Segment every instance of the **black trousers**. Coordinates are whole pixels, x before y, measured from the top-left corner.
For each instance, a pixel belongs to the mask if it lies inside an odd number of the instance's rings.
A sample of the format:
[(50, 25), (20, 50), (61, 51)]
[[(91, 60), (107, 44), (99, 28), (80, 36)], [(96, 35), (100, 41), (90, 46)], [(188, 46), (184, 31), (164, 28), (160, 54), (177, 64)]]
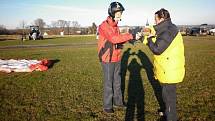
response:
[(176, 104), (176, 84), (162, 84), (162, 96), (165, 106), (165, 110), (164, 114), (166, 119), (168, 120), (166, 121), (177, 121), (177, 117)]

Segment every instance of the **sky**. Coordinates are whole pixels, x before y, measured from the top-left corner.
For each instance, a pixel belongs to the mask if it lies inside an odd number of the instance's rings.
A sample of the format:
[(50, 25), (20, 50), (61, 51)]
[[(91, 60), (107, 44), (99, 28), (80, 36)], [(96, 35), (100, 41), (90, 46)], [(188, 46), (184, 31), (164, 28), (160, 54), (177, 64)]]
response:
[[(73, 21), (77, 21), (82, 27), (91, 26), (94, 21), (98, 25), (107, 18), (108, 14), (107, 10), (111, 2), (117, 1), (115, 0), (0, 0), (0, 25), (4, 25), (7, 29), (12, 29), (20, 27), (20, 22), (24, 20), (28, 25), (32, 25), (34, 21), (38, 18), (42, 18), (48, 25), (53, 21), (62, 20)], [(161, 8), (167, 9), (170, 13), (171, 18), (173, 22), (177, 25), (197, 25), (205, 23), (210, 24), (215, 24), (215, 6), (214, 8), (215, 0), (118, 0), (118, 2), (121, 2), (125, 9), (123, 13), (122, 20), (119, 24), (121, 26), (125, 25), (132, 26), (145, 26), (147, 19), (150, 24), (154, 24), (154, 13)]]

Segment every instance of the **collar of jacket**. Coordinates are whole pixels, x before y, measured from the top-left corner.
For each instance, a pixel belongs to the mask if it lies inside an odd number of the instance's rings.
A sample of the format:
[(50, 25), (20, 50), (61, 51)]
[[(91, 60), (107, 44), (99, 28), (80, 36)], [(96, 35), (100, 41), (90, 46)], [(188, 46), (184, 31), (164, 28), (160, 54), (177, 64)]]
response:
[(170, 17), (169, 19), (167, 19), (154, 26), (155, 31), (158, 33), (161, 31), (164, 31), (162, 30), (166, 29), (166, 27), (167, 27), (171, 24), (172, 24)]
[(115, 27), (117, 26), (118, 22), (114, 21), (110, 16), (108, 16), (106, 22), (107, 20), (107, 22), (110, 26)]

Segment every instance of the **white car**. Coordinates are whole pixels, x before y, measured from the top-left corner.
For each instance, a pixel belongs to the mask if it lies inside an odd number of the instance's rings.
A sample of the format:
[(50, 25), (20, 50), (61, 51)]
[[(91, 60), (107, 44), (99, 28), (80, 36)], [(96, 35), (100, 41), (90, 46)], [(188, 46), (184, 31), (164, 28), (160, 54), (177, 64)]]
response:
[(210, 35), (215, 35), (215, 27), (214, 29), (210, 29), (209, 31)]

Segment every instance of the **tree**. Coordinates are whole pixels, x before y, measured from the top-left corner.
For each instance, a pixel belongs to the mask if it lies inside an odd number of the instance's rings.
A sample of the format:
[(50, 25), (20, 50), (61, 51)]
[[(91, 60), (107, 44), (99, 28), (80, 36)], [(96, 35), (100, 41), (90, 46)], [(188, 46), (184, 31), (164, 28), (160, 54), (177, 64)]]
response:
[(46, 24), (43, 20), (44, 19), (39, 18), (35, 20), (34, 23), (36, 26), (39, 26), (40, 30), (43, 31), (44, 27)]
[(79, 25), (78, 21), (72, 21), (72, 27), (76, 28), (80, 28), (80, 23)]
[(68, 33), (69, 36), (70, 33), (69, 29), (70, 27), (71, 21), (66, 21), (66, 25)]
[(94, 21), (92, 24), (92, 29), (91, 27), (92, 31), (92, 34), (96, 34), (97, 28), (96, 24), (95, 23)]
[(27, 25), (26, 21), (22, 20), (20, 23), (20, 26), (22, 30), (22, 34), (24, 35), (25, 33), (26, 25)]
[(22, 35), (21, 40), (27, 39), (26, 38), (26, 25), (27, 25), (26, 21), (22, 20), (20, 23), (20, 24), (22, 31)]
[(53, 34), (57, 35), (59, 33), (57, 27), (58, 26), (58, 22), (56, 21), (52, 21), (51, 24)]
[(90, 34), (96, 34), (97, 28), (96, 24), (95, 24), (93, 21), (92, 26), (88, 27), (89, 33)]
[(58, 24), (56, 21), (51, 21), (51, 25), (49, 25), (53, 28), (57, 28)]
[(80, 24), (76, 21), (72, 21), (72, 33), (75, 34), (77, 33), (75, 32), (79, 29), (77, 28), (80, 28)]
[(57, 22), (59, 27), (62, 29), (63, 32), (66, 24), (66, 21), (64, 20), (58, 20)]
[(26, 21), (22, 20), (20, 23), (20, 25), (21, 29), (25, 29), (27, 24)]
[(8, 34), (8, 31), (4, 25), (0, 25), (0, 33), (1, 35)]

